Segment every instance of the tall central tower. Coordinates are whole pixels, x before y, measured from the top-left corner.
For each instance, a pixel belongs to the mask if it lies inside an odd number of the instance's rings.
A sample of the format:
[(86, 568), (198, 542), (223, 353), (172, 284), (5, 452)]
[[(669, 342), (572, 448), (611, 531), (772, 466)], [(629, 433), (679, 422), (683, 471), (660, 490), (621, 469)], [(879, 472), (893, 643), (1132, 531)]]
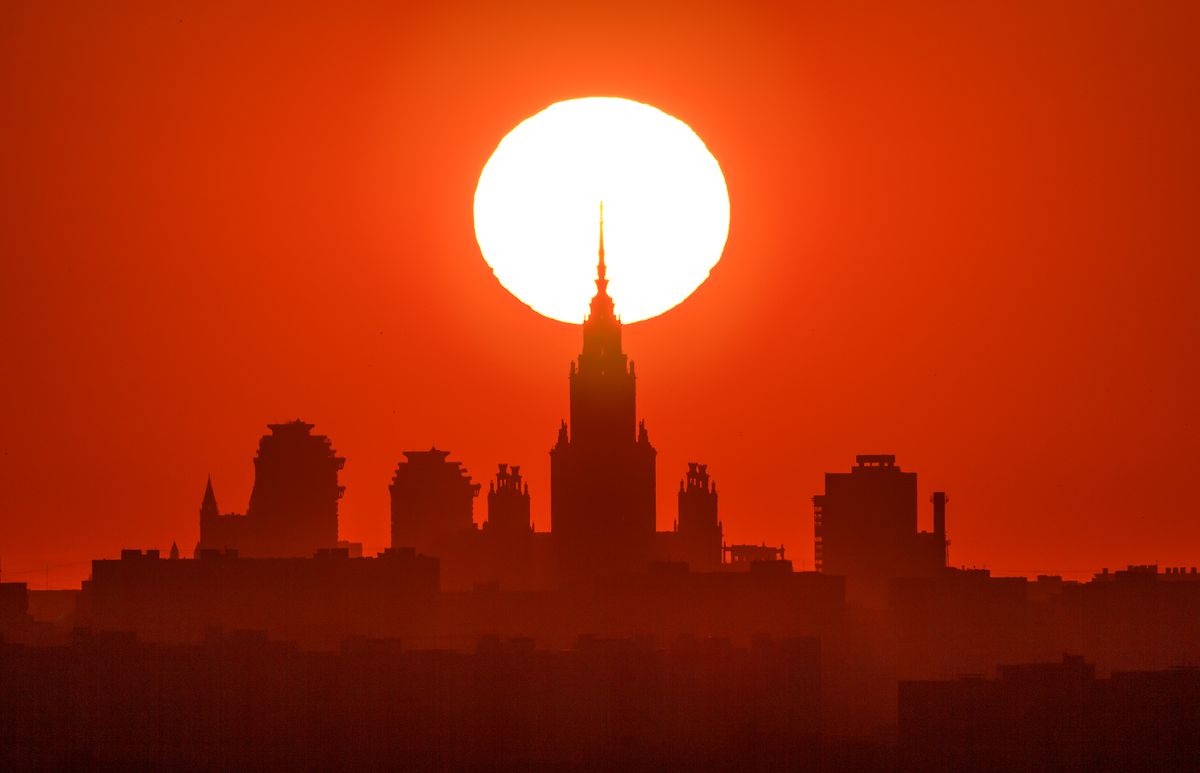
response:
[(563, 422), (551, 454), (551, 526), (564, 576), (571, 578), (615, 571), (642, 569), (650, 559), (655, 531), (655, 450), (650, 444), (644, 424), (636, 420), (635, 369), (621, 348), (622, 325), (607, 290), (602, 208), (601, 204), (596, 292), (582, 326), (583, 346), (579, 359), (570, 366), (570, 424)]

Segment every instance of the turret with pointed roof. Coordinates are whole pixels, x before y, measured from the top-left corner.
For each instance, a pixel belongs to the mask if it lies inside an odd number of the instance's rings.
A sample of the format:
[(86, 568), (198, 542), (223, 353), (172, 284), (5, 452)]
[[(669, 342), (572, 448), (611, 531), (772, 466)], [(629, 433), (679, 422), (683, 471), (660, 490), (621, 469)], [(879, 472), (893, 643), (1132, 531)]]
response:
[(209, 475), (207, 481), (200, 510), (200, 516), (202, 521), (207, 518), (214, 518), (219, 515), (219, 511), (212, 483), (211, 475)]

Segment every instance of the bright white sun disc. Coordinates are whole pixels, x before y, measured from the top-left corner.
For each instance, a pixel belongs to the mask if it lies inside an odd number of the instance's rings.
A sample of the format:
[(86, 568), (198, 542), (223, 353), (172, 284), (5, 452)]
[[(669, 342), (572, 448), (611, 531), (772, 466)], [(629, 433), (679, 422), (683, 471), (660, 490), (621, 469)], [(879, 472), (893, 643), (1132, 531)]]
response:
[(520, 300), (547, 317), (570, 323), (581, 323), (595, 290), (599, 204), (603, 200), (606, 259), (610, 292), (621, 319), (628, 324), (659, 315), (685, 300), (707, 277), (722, 255), (729, 228), (729, 200), (725, 180), (717, 161), (687, 124), (649, 105), (618, 98), (585, 98), (558, 102), (519, 124), (502, 140), (483, 169), (474, 198), (475, 233), (483, 255), (501, 284)]

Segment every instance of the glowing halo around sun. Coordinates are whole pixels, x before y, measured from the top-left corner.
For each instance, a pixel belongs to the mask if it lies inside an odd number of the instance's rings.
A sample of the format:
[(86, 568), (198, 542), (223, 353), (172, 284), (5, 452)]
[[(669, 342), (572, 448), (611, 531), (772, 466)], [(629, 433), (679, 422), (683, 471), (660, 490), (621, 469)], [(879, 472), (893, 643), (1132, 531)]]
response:
[(654, 317), (679, 304), (703, 283), (721, 256), (729, 229), (729, 197), (722, 169), (699, 137), (683, 122), (652, 106), (621, 98), (580, 98), (556, 103), (517, 125), (499, 144), (482, 171), (474, 198), (475, 232), (482, 253), (501, 285), (537, 312), (562, 322), (581, 323), (595, 290), (599, 203), (603, 201), (606, 261), (616, 311), (627, 324)]

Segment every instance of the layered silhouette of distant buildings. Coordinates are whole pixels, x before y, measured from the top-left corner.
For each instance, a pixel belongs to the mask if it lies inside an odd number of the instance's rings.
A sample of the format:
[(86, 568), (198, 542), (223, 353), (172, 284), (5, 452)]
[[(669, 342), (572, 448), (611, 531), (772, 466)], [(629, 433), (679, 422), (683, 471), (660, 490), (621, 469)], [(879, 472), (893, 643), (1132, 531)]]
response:
[[(725, 546), (716, 493), (706, 465), (691, 462), (680, 486), (677, 517), (672, 531), (656, 531), (656, 453), (636, 412), (636, 374), (621, 344), (622, 326), (608, 292), (601, 217), (595, 297), (582, 327), (583, 349), (569, 371), (570, 420), (563, 422), (551, 451), (550, 532), (536, 532), (530, 519), (530, 494), (517, 465), (500, 464), (495, 479), (489, 483), (486, 518), (481, 527), (474, 521), (474, 505), (482, 486), (446, 450), (405, 451), (389, 487), (391, 506), (391, 547), (439, 557), (443, 587), (462, 589), (493, 582), (512, 588), (547, 588), (620, 572), (644, 572), (654, 563), (681, 562), (698, 571), (716, 571), (725, 566), (744, 569), (757, 560), (784, 560), (782, 549), (759, 546)], [(195, 555), (205, 551), (235, 552), (244, 557), (303, 557), (339, 547), (356, 548), (338, 536), (339, 472), (344, 464), (325, 435), (312, 435), (313, 425), (298, 421), (270, 425), (255, 457), (255, 482), (246, 514), (220, 514), (210, 478), (200, 508), (200, 539)]]
[[(583, 350), (569, 370), (570, 422), (563, 421), (551, 452), (551, 531), (537, 533), (530, 518), (530, 493), (517, 465), (500, 464), (487, 496), (487, 516), (481, 527), (474, 520), (474, 504), (482, 487), (446, 450), (405, 451), (390, 483), (391, 547), (439, 557), (443, 587), (461, 589), (492, 582), (515, 588), (546, 588), (620, 572), (643, 571), (656, 562), (680, 562), (695, 571), (744, 570), (756, 563), (787, 561), (782, 546), (725, 543), (716, 487), (705, 464), (691, 462), (679, 487), (677, 516), (671, 531), (657, 532), (655, 454), (644, 423), (636, 419), (636, 371), (621, 347), (622, 326), (608, 295), (601, 220), (597, 291), (583, 325)], [(824, 493), (814, 497), (816, 570), (845, 577), (850, 599), (882, 607), (893, 578), (934, 576), (947, 566), (946, 494), (933, 494), (933, 532), (918, 530), (917, 475), (900, 469), (893, 455), (859, 455), (849, 473), (826, 473)], [(247, 514), (220, 514), (210, 478), (201, 503), (199, 551), (233, 551), (245, 557), (303, 557), (342, 546), (355, 554), (358, 546), (338, 539), (339, 472), (344, 464), (325, 435), (312, 435), (313, 425), (298, 421), (270, 425), (255, 457), (255, 481)]]
[[(636, 376), (607, 287), (601, 219), (595, 296), (582, 327), (582, 350), (568, 370), (570, 407), (550, 452), (550, 531), (534, 529), (529, 485), (517, 464), (499, 463), (487, 489), (443, 449), (404, 451), (390, 482), (390, 547), (373, 557), (339, 535), (340, 458), (329, 439), (301, 420), (269, 425), (255, 456), (255, 478), (246, 513), (221, 513), (211, 478), (201, 498), (199, 541), (190, 557), (136, 549), (93, 562), (91, 577), (69, 597), (0, 582), (0, 767), (172, 767), (665, 768), (996, 770), (1200, 769), (1195, 733), (1198, 676), (1182, 666), (1200, 664), (1200, 575), (1194, 567), (1132, 566), (1078, 582), (1056, 576), (1008, 577), (949, 566), (945, 492), (932, 495), (932, 531), (920, 530), (917, 476), (889, 454), (860, 454), (849, 471), (826, 473), (823, 492), (813, 497), (816, 571), (795, 571), (781, 544), (727, 543), (716, 485), (706, 464), (690, 462), (680, 482), (671, 530), (656, 530), (656, 451), (636, 410)], [(482, 498), (487, 511), (477, 523), (474, 503)]]
[(262, 630), (272, 639), (298, 642), (306, 647), (335, 647), (344, 637), (399, 638), (418, 647), (470, 647), (483, 635), (534, 639), (542, 646), (565, 647), (584, 633), (615, 637), (648, 636), (663, 643), (687, 636), (718, 636), (742, 640), (752, 633), (783, 638), (817, 636), (840, 624), (845, 610), (843, 578), (810, 572), (798, 573), (777, 562), (764, 562), (740, 572), (692, 572), (682, 563), (657, 563), (646, 572), (608, 575), (589, 582), (537, 590), (488, 582), (463, 591), (440, 588), (439, 559), (407, 549), (390, 549), (375, 557), (351, 558), (344, 549), (333, 549), (310, 558), (246, 558), (214, 551), (203, 551), (198, 559), (167, 559), (155, 551), (125, 550), (119, 560), (95, 560), (91, 577), (83, 583), (74, 612), (74, 624), (100, 631), (133, 631), (152, 642), (195, 643), (209, 630)]

